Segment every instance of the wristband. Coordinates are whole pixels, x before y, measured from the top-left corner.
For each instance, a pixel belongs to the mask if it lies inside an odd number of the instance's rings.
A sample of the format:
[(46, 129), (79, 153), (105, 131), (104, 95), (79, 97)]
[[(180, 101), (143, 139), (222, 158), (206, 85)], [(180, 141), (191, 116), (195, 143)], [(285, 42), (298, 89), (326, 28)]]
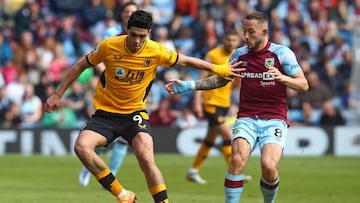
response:
[(213, 72), (218, 75), (222, 77), (231, 76), (232, 74), (231, 68), (227, 65), (229, 64), (224, 64), (220, 65), (213, 65), (212, 69), (212, 73)]
[(175, 83), (175, 82), (172, 84), (174, 92), (175, 93), (177, 94), (191, 90), (195, 90), (195, 81), (183, 81), (180, 83)]

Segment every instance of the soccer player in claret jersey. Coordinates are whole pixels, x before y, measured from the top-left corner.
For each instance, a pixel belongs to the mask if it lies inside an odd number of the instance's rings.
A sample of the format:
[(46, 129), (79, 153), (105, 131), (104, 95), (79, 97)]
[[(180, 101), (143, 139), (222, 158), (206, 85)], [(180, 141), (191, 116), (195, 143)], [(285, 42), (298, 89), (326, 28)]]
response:
[[(104, 39), (111, 37), (117, 36), (126, 35), (126, 29), (128, 20), (132, 13), (138, 10), (138, 6), (135, 2), (129, 1), (122, 6), (120, 14), (122, 21), (118, 24), (106, 30), (104, 35)], [(117, 173), (127, 153), (128, 149), (128, 143), (123, 139), (119, 136), (114, 142), (111, 152), (109, 167), (110, 171), (116, 176)], [(90, 180), (90, 176), (91, 174), (87, 168), (83, 166), (79, 174), (79, 181), (80, 185), (84, 187), (88, 185)], [(105, 149), (105, 147), (98, 147), (94, 150), (97, 154), (102, 153)], [(104, 71), (105, 69), (104, 63), (101, 63), (97, 65), (98, 70)]]
[[(217, 137), (221, 135), (223, 142), (221, 149), (227, 165), (230, 165), (231, 151), (231, 129), (229, 125), (225, 123), (225, 118), (231, 104), (231, 98), (233, 83), (228, 83), (223, 87), (205, 91), (196, 91), (194, 94), (194, 100), (193, 109), (198, 118), (206, 117), (208, 123), (208, 127), (206, 136), (202, 142), (193, 162), (186, 175), (186, 179), (201, 184), (205, 184), (206, 180), (201, 177), (199, 173), (200, 168), (207, 157), (211, 149), (214, 145)], [(205, 56), (205, 60), (211, 63), (218, 64), (227, 63), (231, 55), (240, 44), (240, 38), (239, 33), (235, 30), (230, 30), (225, 32), (224, 36), (222, 38), (222, 45), (209, 50)], [(207, 71), (201, 71), (199, 79), (202, 79), (214, 74)], [(247, 181), (251, 180), (251, 176), (244, 176), (244, 180)]]
[[(242, 174), (251, 153), (258, 143), (261, 154), (261, 168), (262, 176), (260, 179), (260, 188), (263, 195), (264, 203), (274, 203), (278, 191), (280, 178), (277, 167), (282, 155), (286, 138), (288, 125), (287, 118), (286, 88), (291, 88), (298, 91), (307, 91), (308, 87), (308, 83), (300, 66), (292, 50), (284, 46), (272, 43), (268, 39), (268, 17), (263, 12), (253, 12), (245, 17), (243, 24), (243, 28), (246, 45), (237, 49), (232, 55), (230, 60), (235, 60), (241, 63), (242, 70), (240, 102), (237, 118), (232, 128), (232, 150), (231, 163), (224, 181), (226, 203), (238, 203), (242, 194), (244, 178)], [(205, 90), (223, 86), (229, 82), (229, 78), (225, 79), (218, 76), (212, 76), (202, 80), (196, 81), (187, 81), (171, 80), (166, 86), (167, 90), (172, 94), (179, 93), (190, 90)]]
[(175, 65), (211, 71), (223, 77), (240, 77), (238, 67), (241, 63), (235, 63), (216, 65), (197, 58), (187, 56), (168, 49), (156, 42), (148, 39), (152, 24), (152, 15), (146, 11), (138, 10), (130, 16), (127, 28), (128, 35), (109, 38), (100, 42), (91, 52), (80, 58), (65, 76), (53, 95), (48, 98), (45, 107), (46, 112), (53, 112), (61, 103), (61, 98), (66, 90), (86, 68), (92, 67), (104, 61), (105, 70), (100, 77), (93, 100), (96, 111), (81, 130), (74, 147), (75, 153), (81, 161), (95, 177), (101, 185), (117, 198), (119, 203), (130, 203), (135, 202), (136, 196), (134, 192), (125, 189), (111, 172), (102, 158), (95, 153), (94, 149), (99, 146), (106, 146), (120, 136), (126, 140), (132, 148), (147, 182), (148, 189), (155, 203), (168, 203), (167, 189), (161, 172), (155, 163), (152, 134), (148, 121), (149, 117), (146, 111), (146, 100), (152, 84), (155, 79), (157, 66), (171, 67)]

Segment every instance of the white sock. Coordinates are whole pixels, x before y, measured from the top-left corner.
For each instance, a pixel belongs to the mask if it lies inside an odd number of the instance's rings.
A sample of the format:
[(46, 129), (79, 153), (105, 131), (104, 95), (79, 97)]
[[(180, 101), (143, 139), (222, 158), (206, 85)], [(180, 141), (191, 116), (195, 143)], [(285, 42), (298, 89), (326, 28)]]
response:
[(117, 197), (119, 199), (123, 197), (127, 194), (127, 190), (123, 188), (121, 192)]

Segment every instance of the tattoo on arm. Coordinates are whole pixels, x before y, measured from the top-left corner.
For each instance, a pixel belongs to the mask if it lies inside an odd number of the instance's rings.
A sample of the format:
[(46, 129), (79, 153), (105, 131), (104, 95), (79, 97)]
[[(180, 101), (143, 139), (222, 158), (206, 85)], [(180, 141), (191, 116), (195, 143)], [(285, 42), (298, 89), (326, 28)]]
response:
[(224, 86), (230, 81), (217, 75), (213, 75), (215, 76), (208, 77), (202, 80), (199, 80), (195, 82), (195, 89), (198, 90), (208, 90), (213, 89)]

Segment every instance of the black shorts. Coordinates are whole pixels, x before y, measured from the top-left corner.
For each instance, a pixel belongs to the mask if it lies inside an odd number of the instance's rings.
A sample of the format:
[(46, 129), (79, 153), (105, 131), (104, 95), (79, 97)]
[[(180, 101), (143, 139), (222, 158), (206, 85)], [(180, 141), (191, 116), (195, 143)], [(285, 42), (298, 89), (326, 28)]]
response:
[(88, 122), (82, 130), (90, 130), (98, 133), (104, 136), (107, 140), (107, 145), (113, 141), (120, 136), (123, 138), (131, 145), (133, 139), (138, 132), (145, 132), (151, 135), (151, 129), (148, 120), (148, 114), (144, 111), (140, 111), (129, 114), (123, 114), (111, 113), (99, 110), (88, 120)]
[[(208, 111), (209, 108), (204, 108), (204, 115), (205, 117), (208, 121), (208, 125), (210, 126), (214, 126), (222, 124), (225, 122), (225, 116), (227, 115), (229, 108), (220, 107), (214, 106), (211, 107), (211, 112)], [(213, 109), (214, 108), (216, 109)]]

